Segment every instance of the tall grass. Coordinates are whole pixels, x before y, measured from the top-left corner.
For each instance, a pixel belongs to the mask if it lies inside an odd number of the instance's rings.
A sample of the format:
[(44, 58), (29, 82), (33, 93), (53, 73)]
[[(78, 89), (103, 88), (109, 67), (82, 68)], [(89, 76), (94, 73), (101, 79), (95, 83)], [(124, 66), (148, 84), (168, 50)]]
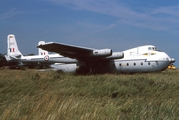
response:
[(39, 119), (58, 120), (56, 119), (65, 120), (82, 120), (86, 119), (93, 120), (99, 119), (103, 120), (105, 119), (109, 120), (134, 119), (179, 119), (178, 110), (179, 112), (179, 71), (166, 71), (158, 73), (151, 73), (127, 75), (121, 74), (109, 74), (87, 75), (64, 74), (51, 71), (40, 72), (33, 70), (15, 71), (17, 70), (0, 70), (0, 116), (1, 120), (17, 119), (20, 120), (35, 120)]

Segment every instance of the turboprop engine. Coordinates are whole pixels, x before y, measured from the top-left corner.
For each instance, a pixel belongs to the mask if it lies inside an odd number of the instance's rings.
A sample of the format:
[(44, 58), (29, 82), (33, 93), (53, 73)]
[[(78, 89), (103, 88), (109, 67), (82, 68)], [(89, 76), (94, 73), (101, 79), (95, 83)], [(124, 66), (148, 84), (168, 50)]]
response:
[(107, 59), (120, 59), (124, 58), (124, 53), (122, 52), (113, 52), (111, 56), (107, 57)]
[(110, 49), (103, 49), (99, 50), (95, 50), (92, 52), (92, 56), (111, 56), (112, 54), (112, 50)]

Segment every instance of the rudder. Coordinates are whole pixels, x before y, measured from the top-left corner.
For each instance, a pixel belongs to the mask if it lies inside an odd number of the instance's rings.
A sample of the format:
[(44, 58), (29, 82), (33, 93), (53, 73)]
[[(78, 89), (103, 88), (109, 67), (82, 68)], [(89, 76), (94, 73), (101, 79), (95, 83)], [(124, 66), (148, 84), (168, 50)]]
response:
[(8, 35), (7, 40), (7, 56), (10, 57), (19, 57), (23, 55), (21, 53), (18, 49), (18, 48), (16, 40), (14, 35), (13, 34), (9, 34), (11, 35)]
[[(48, 55), (48, 51), (44, 50), (40, 48), (38, 48), (39, 55)], [(41, 45), (45, 44), (45, 41), (39, 41), (38, 46)]]

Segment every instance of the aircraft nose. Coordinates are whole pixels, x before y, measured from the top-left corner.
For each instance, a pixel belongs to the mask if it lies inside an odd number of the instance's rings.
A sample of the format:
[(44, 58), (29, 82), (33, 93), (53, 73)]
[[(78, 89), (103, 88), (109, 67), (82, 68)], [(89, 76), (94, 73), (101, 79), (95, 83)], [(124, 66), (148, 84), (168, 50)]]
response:
[(175, 61), (175, 59), (173, 58), (169, 58), (170, 63), (174, 63)]
[(170, 57), (165, 53), (163, 51), (163, 54), (161, 54), (163, 58), (164, 59), (168, 60), (170, 64), (175, 62), (175, 59)]

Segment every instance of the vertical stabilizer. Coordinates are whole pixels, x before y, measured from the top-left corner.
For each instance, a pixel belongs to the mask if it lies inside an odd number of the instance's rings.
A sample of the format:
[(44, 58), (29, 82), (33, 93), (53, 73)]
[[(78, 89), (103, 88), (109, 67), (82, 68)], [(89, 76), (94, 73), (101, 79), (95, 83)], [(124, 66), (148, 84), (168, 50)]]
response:
[[(48, 51), (44, 50), (43, 50), (40, 48), (38, 48), (39, 52), (39, 55), (48, 55)], [(38, 46), (41, 45), (45, 44), (45, 41), (39, 41)]]
[(17, 58), (23, 55), (21, 53), (18, 49), (18, 48), (16, 40), (14, 35), (10, 34), (9, 36), (8, 34), (7, 41), (7, 56), (10, 57)]

